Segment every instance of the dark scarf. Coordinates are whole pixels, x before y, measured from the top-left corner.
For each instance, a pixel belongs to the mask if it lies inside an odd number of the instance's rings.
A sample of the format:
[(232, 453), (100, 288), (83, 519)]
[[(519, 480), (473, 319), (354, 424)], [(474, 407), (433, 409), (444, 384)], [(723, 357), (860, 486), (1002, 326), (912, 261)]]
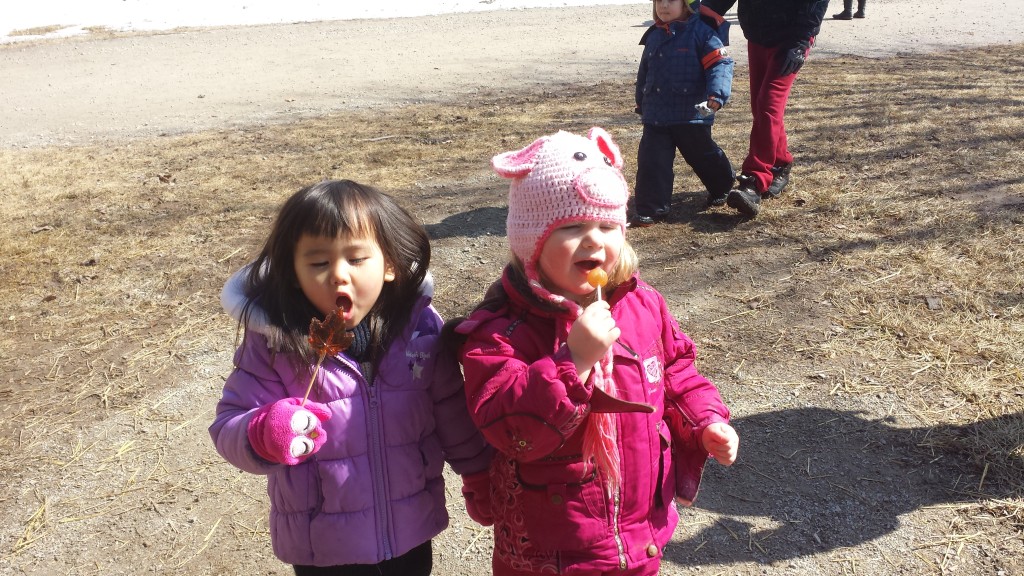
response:
[(349, 348), (345, 351), (349, 356), (359, 362), (362, 362), (368, 359), (370, 336), (369, 319), (367, 318), (353, 329), (352, 333), (354, 337), (353, 341)]

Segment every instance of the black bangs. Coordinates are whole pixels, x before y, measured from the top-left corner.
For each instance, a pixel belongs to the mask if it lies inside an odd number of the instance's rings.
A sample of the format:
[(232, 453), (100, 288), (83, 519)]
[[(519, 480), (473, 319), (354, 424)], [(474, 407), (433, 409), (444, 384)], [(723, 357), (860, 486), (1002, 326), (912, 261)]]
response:
[(419, 299), (419, 293), (430, 263), (429, 237), (421, 225), (390, 196), (371, 187), (347, 180), (322, 181), (297, 192), (283, 204), (262, 251), (253, 263), (247, 281), (245, 292), (249, 301), (258, 303), (266, 315), (268, 322), (285, 334), (283, 349), (311, 358), (312, 354), (306, 336), (311, 319), (319, 317), (320, 313), (301, 290), (294, 270), (295, 250), (301, 238), (306, 235), (333, 238), (340, 236), (371, 239), (380, 247), (386, 263), (393, 269), (395, 279), (388, 282), (364, 322), (370, 322), (370, 360), (375, 362), (377, 358), (412, 319), (411, 314)]
[(293, 221), (287, 228), (296, 232), (295, 242), (302, 235), (319, 236), (333, 238), (340, 235), (373, 238), (377, 231), (367, 198), (367, 192), (362, 186), (350, 181), (325, 181), (309, 187), (308, 193), (300, 197), (298, 203), (287, 212)]

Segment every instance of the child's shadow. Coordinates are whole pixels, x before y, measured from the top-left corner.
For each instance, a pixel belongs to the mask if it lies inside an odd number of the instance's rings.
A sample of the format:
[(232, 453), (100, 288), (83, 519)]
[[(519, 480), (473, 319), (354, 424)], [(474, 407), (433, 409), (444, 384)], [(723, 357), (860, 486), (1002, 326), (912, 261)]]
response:
[[(501, 237), (506, 235), (507, 206), (481, 206), (446, 216), (443, 220), (437, 223), (424, 225), (432, 241), (450, 238), (474, 238), (486, 236), (494, 236)], [(673, 195), (670, 213), (664, 222), (668, 224), (682, 224), (690, 226), (695, 232), (716, 233), (726, 231), (735, 227), (746, 219), (727, 207), (705, 209), (706, 193), (677, 193)], [(633, 209), (631, 199), (629, 209), (631, 214)]]
[(425, 229), (432, 240), (438, 240), (458, 237), (469, 238), (485, 236), (505, 236), (508, 210), (507, 206), (494, 207), (490, 206), (484, 206), (446, 216), (441, 222), (426, 225)]
[[(986, 472), (985, 457), (972, 446), (1019, 446), (1024, 432), (1024, 414), (1018, 413), (985, 420), (966, 426), (942, 425), (931, 428), (896, 428), (883, 421), (868, 420), (856, 413), (809, 407), (754, 415), (733, 421), (741, 437), (740, 459), (731, 470), (710, 462), (695, 507), (723, 515), (713, 523), (680, 530), (688, 539), (674, 541), (665, 549), (666, 562), (690, 566), (752, 561), (769, 563), (862, 544), (899, 529), (901, 515), (926, 506), (1008, 497), (1020, 494), (1019, 476), (1024, 464), (1019, 447)], [(762, 517), (757, 526), (740, 518), (752, 516)], [(683, 512), (681, 526), (697, 516)], [(996, 463), (996, 454), (986, 459)]]
[[(727, 206), (707, 207), (708, 194), (704, 190), (697, 192), (677, 192), (672, 195), (669, 214), (664, 220), (665, 224), (687, 226), (696, 232), (712, 234), (730, 231), (750, 219), (740, 214), (735, 210)], [(629, 207), (631, 214), (634, 209), (632, 198)]]

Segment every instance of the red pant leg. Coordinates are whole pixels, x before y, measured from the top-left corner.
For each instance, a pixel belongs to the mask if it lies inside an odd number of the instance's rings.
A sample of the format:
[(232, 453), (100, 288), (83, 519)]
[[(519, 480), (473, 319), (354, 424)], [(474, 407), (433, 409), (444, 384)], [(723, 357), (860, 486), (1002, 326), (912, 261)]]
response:
[(764, 47), (748, 41), (748, 52), (752, 121), (748, 154), (742, 166), (742, 173), (756, 177), (758, 191), (764, 192), (772, 182), (772, 166), (792, 163), (793, 158), (789, 151), (784, 122), (785, 109), (796, 74), (780, 77), (778, 73), (781, 65), (777, 55), (781, 47)]

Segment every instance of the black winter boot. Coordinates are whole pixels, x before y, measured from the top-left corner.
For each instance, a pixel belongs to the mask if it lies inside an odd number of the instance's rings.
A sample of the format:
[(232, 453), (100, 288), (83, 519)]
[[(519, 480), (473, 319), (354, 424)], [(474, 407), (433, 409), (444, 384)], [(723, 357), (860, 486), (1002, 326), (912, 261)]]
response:
[(751, 218), (756, 217), (760, 210), (761, 194), (756, 190), (755, 179), (751, 176), (743, 174), (738, 177), (738, 182), (737, 187), (730, 191), (727, 197), (727, 202), (728, 206), (737, 210), (743, 215)]
[[(841, 12), (833, 15), (832, 18), (838, 20), (851, 20), (853, 16), (851, 15), (852, 7), (852, 0), (844, 0), (844, 10)], [(862, 5), (859, 3), (858, 8), (862, 10)]]
[(778, 197), (789, 183), (789, 177), (792, 167), (792, 163), (783, 165), (775, 166), (771, 169), (774, 178), (766, 191), (766, 195), (771, 198)]

